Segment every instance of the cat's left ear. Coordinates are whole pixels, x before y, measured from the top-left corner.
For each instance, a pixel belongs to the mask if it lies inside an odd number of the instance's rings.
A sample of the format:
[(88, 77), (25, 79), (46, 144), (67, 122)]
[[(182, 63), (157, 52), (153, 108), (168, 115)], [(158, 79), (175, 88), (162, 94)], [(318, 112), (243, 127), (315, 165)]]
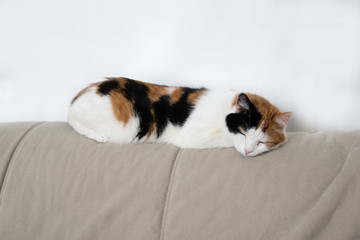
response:
[(250, 111), (251, 103), (247, 95), (243, 93), (241, 93), (238, 98), (237, 100), (236, 107), (236, 113), (240, 113), (240, 112), (244, 113), (248, 113)]
[(287, 126), (288, 122), (290, 119), (292, 115), (292, 112), (283, 112), (285, 113), (280, 113), (276, 118), (276, 122), (279, 126), (281, 128), (285, 128)]

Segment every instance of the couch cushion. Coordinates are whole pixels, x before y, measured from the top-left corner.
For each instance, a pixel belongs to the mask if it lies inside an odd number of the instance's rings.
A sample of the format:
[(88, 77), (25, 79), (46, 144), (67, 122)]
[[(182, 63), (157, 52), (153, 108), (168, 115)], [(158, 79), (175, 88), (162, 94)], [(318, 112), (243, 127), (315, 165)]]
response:
[(253, 240), (272, 239), (296, 240), (319, 239), (354, 239), (360, 232), (360, 132), (348, 133), (333, 132), (312, 134), (300, 133), (290, 133), (288, 143), (274, 151), (252, 158), (244, 158), (233, 149), (191, 150), (183, 150), (175, 162), (174, 173), (170, 187), (167, 205), (163, 223), (162, 239), (180, 240), (185, 239), (189, 240), (208, 239), (249, 239)]
[(132, 239), (159, 239), (161, 224), (169, 180), (173, 164), (179, 149), (171, 145), (131, 144), (126, 145), (106, 144), (100, 144), (79, 135), (65, 123), (43, 123), (26, 136), (13, 157), (11, 166), (8, 170), (1, 197), (0, 214), (0, 233), (1, 239)]
[(0, 123), (0, 180), (0, 191), (2, 186), (6, 171), (10, 163), (11, 158), (15, 151), (18, 145), (26, 134), (28, 132), (39, 123), (31, 122), (25, 122), (21, 123)]

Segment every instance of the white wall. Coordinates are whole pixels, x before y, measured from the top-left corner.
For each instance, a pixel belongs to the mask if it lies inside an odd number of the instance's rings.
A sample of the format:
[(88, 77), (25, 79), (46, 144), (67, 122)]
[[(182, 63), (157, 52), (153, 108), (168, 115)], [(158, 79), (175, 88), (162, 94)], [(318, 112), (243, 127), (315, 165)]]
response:
[(121, 76), (163, 84), (232, 88), (261, 94), (283, 110), (295, 113), (288, 130), (295, 131), (312, 131), (328, 129), (351, 130), (360, 128), (360, 0), (251, 0), (151, 0), (0, 0), (0, 121), (65, 121), (67, 108), (73, 96), (89, 83), (99, 81), (108, 76)]

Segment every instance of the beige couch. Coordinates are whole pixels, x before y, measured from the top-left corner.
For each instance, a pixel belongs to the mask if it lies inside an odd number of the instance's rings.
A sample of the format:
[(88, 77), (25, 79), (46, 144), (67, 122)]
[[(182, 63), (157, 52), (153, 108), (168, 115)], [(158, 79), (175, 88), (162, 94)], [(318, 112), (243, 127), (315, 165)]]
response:
[(324, 239), (349, 240), (360, 239), (360, 131), (349, 133), (336, 132), (304, 133), (288, 133), (288, 142), (277, 150), (252, 158), (243, 158), (234, 148), (205, 150), (181, 149), (171, 145), (159, 144), (101, 144), (78, 135), (67, 123), (0, 123), (0, 240), (25, 239), (44, 239), (49, 240), (68, 239), (181, 240), (219, 240), (226, 239), (264, 240), (268, 239), (283, 240), (298, 240)]

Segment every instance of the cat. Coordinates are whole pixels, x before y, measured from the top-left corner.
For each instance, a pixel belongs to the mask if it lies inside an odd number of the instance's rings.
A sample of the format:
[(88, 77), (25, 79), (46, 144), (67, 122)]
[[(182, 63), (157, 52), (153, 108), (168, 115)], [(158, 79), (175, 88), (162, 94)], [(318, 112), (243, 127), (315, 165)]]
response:
[(155, 142), (162, 142), (172, 144), (182, 148), (203, 148), (234, 147), (244, 156), (255, 156), (275, 148), (286, 141), (285, 129), (291, 116), (292, 112), (281, 112), (267, 100), (257, 95), (248, 93), (241, 93), (231, 90), (211, 90), (204, 88), (174, 87), (158, 85), (125, 78), (108, 78), (104, 81), (92, 84), (78, 93), (71, 103), (68, 115), (68, 122), (78, 133), (99, 142), (130, 143)]

